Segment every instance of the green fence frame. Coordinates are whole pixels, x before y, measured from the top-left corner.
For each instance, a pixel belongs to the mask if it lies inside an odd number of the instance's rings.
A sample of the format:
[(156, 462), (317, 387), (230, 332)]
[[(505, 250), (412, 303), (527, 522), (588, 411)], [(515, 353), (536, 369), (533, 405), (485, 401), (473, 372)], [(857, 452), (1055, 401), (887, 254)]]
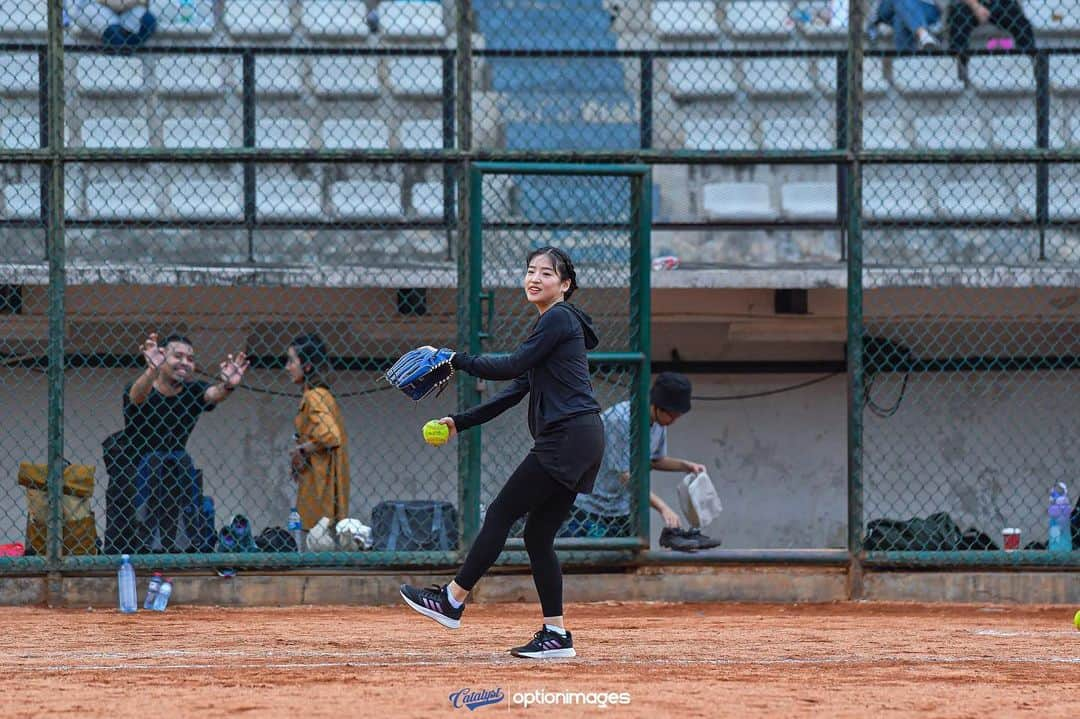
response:
[[(631, 456), (631, 476), (637, 490), (637, 536), (579, 540), (557, 539), (557, 548), (612, 549), (647, 549), (649, 542), (649, 436), (650, 330), (650, 244), (652, 215), (651, 202), (651, 170), (647, 165), (571, 164), (513, 162), (478, 162), (471, 165), (468, 177), (468, 208), (468, 309), (470, 331), (467, 345), (472, 353), (482, 352), (493, 308), (492, 299), (483, 289), (483, 179), (485, 175), (602, 176), (627, 177), (631, 182), (630, 323), (630, 352), (589, 352), (590, 364), (612, 364), (630, 366), (636, 374), (631, 393), (631, 422), (636, 426), (638, 441)], [(482, 428), (476, 427), (460, 448), (469, 471), (464, 476), (465, 535), (469, 541), (479, 529), (479, 513), (473, 514), (474, 504), (479, 505)], [(470, 405), (480, 401), (473, 382), (462, 378), (459, 382), (461, 400)], [(510, 539), (507, 548), (519, 551), (524, 545), (520, 539)], [(488, 314), (483, 313), (486, 300)]]
[[(48, 0), (47, 87), (48, 146), (37, 150), (0, 150), (0, 161), (38, 165), (45, 171), (43, 186), (48, 209), (45, 226), (48, 251), (48, 474), (49, 536), (46, 557), (0, 558), (0, 575), (48, 573), (54, 580), (61, 574), (114, 567), (114, 557), (66, 557), (61, 554), (61, 492), (63, 452), (65, 277), (63, 184), (65, 167), (72, 162), (141, 162), (152, 161), (255, 162), (319, 161), (328, 162), (446, 162), (455, 166), (461, 179), (456, 228), (461, 246), (470, 248), (458, 265), (460, 306), (469, 308), (459, 319), (459, 344), (479, 352), (483, 295), (475, 281), (482, 257), (479, 245), (468, 238), (481, 236), (480, 177), (491, 172), (545, 174), (622, 174), (633, 178), (642, 192), (635, 222), (641, 238), (634, 252), (635, 338), (637, 353), (590, 356), (593, 361), (628, 363), (638, 368), (634, 422), (646, 435), (649, 368), (649, 269), (648, 235), (650, 224), (649, 164), (833, 164), (844, 172), (847, 288), (847, 499), (848, 531), (846, 551), (772, 550), (716, 553), (727, 561), (794, 563), (836, 562), (845, 556), (855, 574), (867, 567), (1079, 567), (1080, 551), (1063, 558), (1046, 552), (864, 552), (861, 547), (863, 527), (863, 292), (866, 276), (863, 264), (861, 180), (864, 165), (953, 162), (1037, 164), (1042, 181), (1049, 163), (1080, 163), (1080, 149), (1049, 149), (1046, 140), (1046, 49), (1033, 53), (1041, 76), (1039, 142), (1033, 150), (866, 152), (862, 144), (863, 3), (851, 3), (844, 77), (846, 130), (836, 150), (779, 152), (714, 152), (653, 149), (649, 140), (637, 150), (523, 152), (474, 150), (472, 140), (472, 58), (499, 54), (473, 48), (474, 20), (469, 0), (456, 1), (456, 48), (441, 53), (454, 61), (455, 101), (446, 118), (458, 128), (458, 146), (436, 151), (299, 151), (246, 148), (220, 151), (168, 151), (69, 149), (64, 146), (64, 51), (61, 0)], [(166, 568), (343, 566), (449, 566), (459, 561), (461, 552), (367, 552), (360, 554), (257, 554), (143, 555), (133, 558), (136, 566)], [(639, 481), (638, 518), (644, 537), (598, 541), (559, 540), (568, 557), (596, 547), (612, 552), (588, 555), (590, 561), (647, 562), (657, 559), (639, 551), (648, 533), (648, 483)], [(459, 470), (464, 544), (471, 539), (479, 525), (479, 447), (465, 440), (459, 444)], [(649, 461), (644, 443), (635, 455), (635, 476), (645, 473)], [(658, 53), (591, 53), (611, 57), (636, 57), (649, 64)], [(462, 401), (476, 399), (464, 378), (459, 378)], [(507, 552), (502, 562), (521, 562), (520, 552)], [(1079, 48), (1052, 48), (1049, 52), (1077, 55)], [(644, 117), (641, 134), (648, 140), (651, 118)], [(40, 45), (26, 44), (22, 49), (40, 51)], [(1045, 228), (1044, 210), (1037, 221)], [(1045, 190), (1038, 201), (1045, 207)]]

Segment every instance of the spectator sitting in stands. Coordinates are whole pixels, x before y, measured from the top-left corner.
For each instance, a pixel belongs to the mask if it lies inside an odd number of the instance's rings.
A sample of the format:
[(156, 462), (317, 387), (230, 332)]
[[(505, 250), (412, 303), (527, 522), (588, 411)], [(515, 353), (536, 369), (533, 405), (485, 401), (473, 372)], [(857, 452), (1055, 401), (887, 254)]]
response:
[(876, 14), (868, 24), (867, 35), (872, 42), (878, 37), (877, 25), (884, 24), (893, 26), (895, 47), (898, 51), (935, 50), (939, 44), (929, 28), (939, 22), (942, 16), (941, 10), (934, 0), (880, 0)]
[(1036, 49), (1034, 31), (1018, 0), (952, 0), (948, 17), (949, 47), (951, 52), (961, 55), (964, 62), (972, 32), (979, 25), (990, 23), (1009, 33), (1013, 38), (1019, 51), (1032, 51)]
[(106, 49), (121, 52), (129, 51), (144, 44), (156, 30), (157, 20), (149, 8), (149, 0), (69, 0), (68, 9), (71, 20), (84, 32), (100, 37)]
[(220, 362), (220, 382), (213, 385), (194, 379), (195, 367), (193, 344), (181, 335), (171, 335), (159, 346), (156, 334), (151, 334), (141, 348), (148, 367), (135, 381), (126, 387), (123, 396), (124, 429), (107, 439), (104, 445), (109, 482), (106, 494), (106, 553), (137, 553), (148, 550), (176, 552), (175, 539), (180, 515), (202, 490), (192, 486), (199, 476), (186, 452), (186, 444), (202, 412), (212, 410), (229, 396), (240, 383), (249, 365), (244, 352)]
[[(575, 500), (574, 510), (559, 536), (574, 537), (626, 536), (629, 532), (631, 515), (630, 478), (630, 401), (623, 401), (601, 413), (605, 436), (605, 449), (600, 470), (592, 494), (579, 494)], [(691, 409), (691, 383), (684, 374), (665, 372), (657, 376), (650, 393), (649, 419), (651, 468), (655, 470), (701, 474), (706, 468), (701, 464), (667, 455), (667, 427)], [(679, 515), (655, 493), (650, 492), (650, 506), (662, 515), (666, 531), (679, 530), (683, 527)], [(714, 547), (719, 543), (697, 534), (694, 548)]]

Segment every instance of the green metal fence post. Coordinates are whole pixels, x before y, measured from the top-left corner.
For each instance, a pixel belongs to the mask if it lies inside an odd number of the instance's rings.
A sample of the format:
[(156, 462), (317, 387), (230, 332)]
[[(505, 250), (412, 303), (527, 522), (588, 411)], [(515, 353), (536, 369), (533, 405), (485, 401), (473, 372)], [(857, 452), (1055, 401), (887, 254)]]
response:
[[(481, 303), (482, 285), (482, 242), (483, 200), (482, 195), (483, 175), (480, 169), (468, 163), (463, 171), (464, 185), (462, 202), (464, 239), (461, 250), (465, 272), (458, 275), (465, 281), (459, 281), (459, 308), (466, 315), (460, 326), (468, 331), (463, 339), (470, 353), (476, 354), (482, 351), (480, 334), (482, 329)], [(480, 519), (482, 427), (476, 427), (464, 435), (460, 435), (459, 453), (461, 510), (463, 517), (463, 546), (468, 546), (479, 530)], [(476, 380), (460, 372), (458, 383), (459, 410), (475, 405), (480, 399)]]
[(52, 0), (48, 5), (48, 139), (49, 153), (47, 198), (48, 214), (46, 229), (48, 253), (48, 343), (47, 347), (48, 423), (47, 458), (48, 523), (46, 557), (49, 574), (47, 590), (49, 605), (62, 603), (62, 586), (59, 573), (63, 544), (62, 500), (64, 440), (63, 424), (64, 402), (64, 377), (65, 271), (63, 127), (64, 111), (62, 0)]
[[(862, 77), (863, 59), (862, 32), (850, 32), (848, 38), (847, 65), (847, 127), (848, 169), (846, 175), (846, 193), (848, 218), (847, 279), (847, 408), (848, 422), (847, 441), (848, 547), (850, 558), (848, 585), (849, 598), (859, 598), (862, 594), (862, 565), (863, 485), (862, 481), (863, 329), (861, 198), (862, 107), (864, 98)], [(851, 3), (849, 28), (863, 28), (863, 3)]]
[(649, 410), (651, 328), (651, 277), (651, 170), (631, 178), (632, 188), (632, 237), (630, 288), (630, 316), (631, 348), (643, 356), (636, 367), (637, 377), (632, 392), (632, 426), (636, 428), (637, 438), (631, 472), (642, 479), (638, 485), (637, 507), (638, 533), (643, 545), (647, 547), (650, 541), (650, 514), (651, 468), (649, 438)]

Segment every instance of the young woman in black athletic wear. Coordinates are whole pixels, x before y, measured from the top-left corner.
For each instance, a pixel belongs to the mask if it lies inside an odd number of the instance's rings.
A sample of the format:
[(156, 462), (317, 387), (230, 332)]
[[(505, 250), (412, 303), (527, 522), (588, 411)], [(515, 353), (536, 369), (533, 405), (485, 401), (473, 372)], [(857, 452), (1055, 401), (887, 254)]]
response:
[(577, 287), (575, 271), (567, 253), (548, 246), (528, 254), (524, 286), (526, 298), (540, 313), (529, 337), (515, 352), (502, 358), (454, 354), (453, 367), (487, 380), (513, 380), (508, 386), (490, 400), (463, 413), (441, 419), (452, 435), (493, 419), (529, 394), (528, 426), (535, 444), (488, 508), (481, 529), (454, 581), (427, 589), (402, 584), (400, 592), (409, 607), (451, 629), (458, 629), (467, 595), (500, 555), (513, 523), (527, 514), (524, 538), (545, 621), (529, 643), (511, 650), (512, 655), (527, 658), (575, 657), (572, 638), (563, 621), (561, 568), (553, 546), (557, 531), (571, 511), (576, 494), (591, 492), (604, 452), (604, 431), (589, 375), (586, 352), (599, 344), (590, 316), (567, 302)]

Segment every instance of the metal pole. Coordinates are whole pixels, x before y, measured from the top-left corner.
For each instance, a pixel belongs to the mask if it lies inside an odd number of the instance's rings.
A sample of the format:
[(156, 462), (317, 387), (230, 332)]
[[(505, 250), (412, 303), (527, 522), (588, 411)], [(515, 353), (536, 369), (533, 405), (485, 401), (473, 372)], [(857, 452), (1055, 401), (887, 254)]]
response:
[(65, 302), (65, 272), (63, 123), (64, 113), (62, 0), (51, 0), (48, 4), (48, 155), (48, 215), (46, 229), (49, 274), (48, 297), (48, 324), (47, 373), (48, 395), (47, 464), (48, 524), (46, 558), (48, 569), (47, 600), (50, 605), (62, 603), (62, 585), (59, 570), (62, 559), (63, 524), (61, 495), (63, 479), (64, 344)]
[(638, 532), (644, 546), (650, 546), (650, 513), (651, 469), (649, 439), (649, 389), (651, 377), (651, 259), (650, 255), (652, 210), (651, 205), (651, 170), (630, 178), (632, 190), (632, 231), (630, 320), (631, 332), (631, 350), (642, 353), (642, 359), (635, 369), (637, 375), (632, 396), (631, 417), (637, 440), (631, 464), (632, 473), (636, 471), (638, 482), (637, 502)]
[(850, 559), (848, 582), (848, 597), (855, 600), (863, 595), (862, 576), (863, 475), (862, 470), (863, 342), (863, 314), (861, 204), (861, 171), (863, 88), (862, 78), (863, 58), (862, 36), (863, 18), (863, 3), (855, 2), (850, 4), (847, 62), (848, 75), (847, 90), (848, 169), (846, 175), (846, 192), (848, 217), (847, 274), (847, 365), (848, 411), (847, 456), (848, 502), (848, 548)]

